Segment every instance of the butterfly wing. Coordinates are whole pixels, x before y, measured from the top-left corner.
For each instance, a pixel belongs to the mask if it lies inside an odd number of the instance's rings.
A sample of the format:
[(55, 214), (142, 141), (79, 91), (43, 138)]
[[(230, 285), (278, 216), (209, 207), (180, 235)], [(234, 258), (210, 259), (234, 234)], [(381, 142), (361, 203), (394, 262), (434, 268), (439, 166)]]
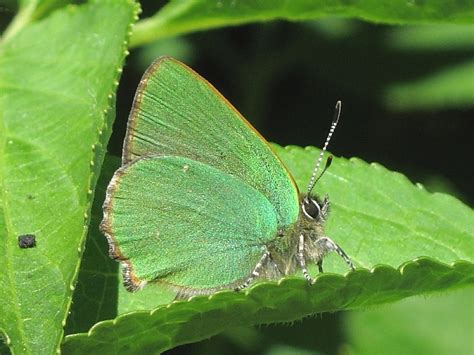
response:
[(139, 159), (119, 169), (115, 174), (108, 188), (104, 209), (104, 219), (100, 227), (108, 238), (114, 255), (125, 263), (125, 282), (130, 290), (138, 289), (142, 281), (155, 281), (173, 285), (179, 289), (195, 290), (215, 290), (231, 285), (241, 284), (250, 274), (265, 250), (265, 245), (277, 234), (277, 216), (275, 208), (262, 193), (234, 176), (203, 163), (185, 157), (169, 156), (152, 156)]
[(269, 200), (276, 210), (279, 227), (283, 229), (293, 224), (296, 220), (299, 212), (297, 187), (289, 173), (267, 143), (223, 96), (209, 83), (185, 65), (169, 57), (163, 57), (154, 62), (144, 75), (137, 91), (130, 116), (122, 159), (125, 164), (139, 157), (150, 155), (170, 155), (187, 157), (204, 163), (236, 177), (258, 190)]

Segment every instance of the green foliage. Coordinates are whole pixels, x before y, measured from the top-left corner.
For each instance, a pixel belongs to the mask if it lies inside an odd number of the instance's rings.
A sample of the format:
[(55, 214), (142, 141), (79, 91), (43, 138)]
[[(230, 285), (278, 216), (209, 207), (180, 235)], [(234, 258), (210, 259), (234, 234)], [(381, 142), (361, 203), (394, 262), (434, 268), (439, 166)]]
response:
[[(471, 284), (474, 273), (474, 265), (467, 263), (457, 263), (451, 267), (424, 258), (407, 264), (399, 271), (383, 266), (377, 267), (370, 272), (366, 270), (360, 270), (346, 277), (329, 274), (318, 276), (316, 284), (310, 288), (303, 278), (287, 278), (278, 283), (263, 282), (253, 286), (247, 293), (221, 292), (209, 297), (196, 297), (189, 301), (181, 301), (152, 310), (131, 312), (121, 316), (114, 320), (101, 322), (95, 325), (88, 334), (78, 334), (67, 336), (63, 348), (65, 352), (79, 352), (98, 351), (106, 353), (128, 352), (133, 353), (145, 352), (152, 349), (160, 352), (181, 344), (205, 339), (226, 329), (236, 326), (292, 321), (314, 313), (348, 309), (361, 309), (371, 305), (394, 301), (415, 294)], [(134, 341), (130, 342), (128, 337), (133, 337)]]
[[(93, 351), (104, 353), (144, 353), (153, 349), (160, 352), (182, 344), (207, 338), (231, 327), (238, 326), (291, 321), (318, 312), (324, 312), (345, 309), (359, 309), (372, 305), (395, 300), (421, 292), (432, 291), (441, 288), (472, 283), (474, 268), (472, 264), (458, 263), (452, 268), (426, 259), (421, 259), (416, 262), (406, 264), (401, 272), (382, 266), (376, 268), (371, 272), (362, 270), (345, 277), (334, 275), (322, 275), (318, 277), (315, 285), (311, 287), (301, 278), (286, 278), (277, 283), (263, 282), (258, 284), (245, 293), (221, 292), (209, 297), (196, 297), (189, 301), (176, 302), (153, 310), (131, 312), (121, 316), (114, 320), (101, 322), (94, 326), (88, 334), (78, 334), (67, 336), (62, 351), (82, 353)], [(133, 337), (134, 341), (130, 342), (129, 337)]]
[[(426, 109), (434, 109), (446, 107), (471, 106), (474, 101), (474, 61), (471, 55), (466, 57), (461, 55), (456, 59), (455, 64), (429, 72), (426, 76), (409, 81), (392, 83), (387, 89), (384, 96), (386, 105), (395, 110)], [(388, 37), (391, 49), (405, 53), (412, 52), (435, 56), (440, 51), (446, 55), (453, 53), (457, 50), (470, 52), (474, 51), (474, 25), (440, 25), (436, 26), (410, 26), (399, 28)]]
[(379, 22), (395, 24), (432, 23), (471, 23), (474, 19), (474, 12), (470, 3), (441, 0), (429, 0), (421, 2), (413, 1), (383, 1), (361, 0), (350, 2), (342, 0), (335, 1), (313, 0), (296, 0), (289, 2), (285, 0), (257, 0), (235, 1), (231, 0), (211, 1), (192, 0), (184, 2), (179, 0), (172, 0), (159, 12), (154, 16), (140, 22), (131, 40), (131, 45), (135, 46), (150, 42), (160, 38), (174, 36), (194, 31), (226, 26), (281, 19), (295, 21), (314, 19), (331, 16), (358, 18), (374, 22)]
[[(440, 296), (411, 298), (398, 303), (362, 312), (349, 312), (345, 320), (348, 338), (348, 342), (354, 353), (363, 354), (380, 354), (380, 349), (384, 349), (384, 354), (391, 355), (404, 353), (419, 354), (458, 354), (469, 353), (470, 349), (474, 349), (474, 341), (472, 334), (474, 327), (474, 318), (471, 311), (473, 306), (474, 292), (473, 287)], [(374, 329), (380, 330), (375, 333)]]
[(103, 165), (97, 184), (85, 248), (82, 258), (78, 279), (69, 316), (66, 323), (65, 334), (86, 331), (97, 322), (101, 320), (114, 318), (117, 314), (118, 294), (119, 287), (118, 276), (119, 264), (108, 255), (108, 242), (99, 231), (99, 224), (102, 219), (102, 203), (105, 198), (106, 188), (115, 171), (120, 165), (120, 158), (108, 156)]
[[(65, 5), (67, 0), (20, 1), (18, 12), (2, 36), (0, 44), (0, 260), (0, 340), (0, 352), (27, 353), (55, 353), (63, 339), (63, 326), (68, 335), (61, 349), (66, 353), (135, 351), (152, 352), (203, 339), (232, 327), (291, 321), (319, 312), (363, 309), (369, 306), (396, 301), (409, 296), (452, 289), (472, 285), (474, 280), (474, 213), (470, 208), (449, 195), (428, 193), (420, 186), (414, 186), (402, 175), (357, 159), (337, 159), (316, 188), (319, 194), (329, 193), (333, 207), (327, 227), (328, 234), (341, 245), (356, 263), (357, 271), (349, 274), (338, 256), (332, 255), (325, 260), (326, 274), (317, 276), (317, 283), (311, 287), (300, 277), (291, 277), (278, 282), (261, 282), (242, 293), (222, 292), (212, 296), (171, 303), (173, 295), (152, 285), (135, 294), (128, 293), (119, 285), (118, 264), (108, 258), (105, 240), (98, 230), (105, 187), (119, 162), (112, 158), (101, 168), (115, 113), (115, 93), (126, 53), (127, 42), (139, 8), (132, 0), (96, 0), (80, 5)], [(132, 47), (163, 38), (217, 27), (280, 19), (298, 21), (333, 16), (359, 18), (380, 23), (415, 24), (426, 23), (473, 24), (474, 10), (472, 3), (436, 0), (417, 1), (331, 2), (299, 1), (289, 2), (241, 1), (172, 1), (154, 16), (139, 23), (132, 39)], [(437, 68), (416, 81), (401, 80), (382, 93), (387, 105), (399, 109), (473, 105), (472, 60), (467, 57), (448, 68)], [(472, 35), (459, 36), (473, 30), (467, 26), (453, 26), (435, 35), (436, 26), (422, 28), (401, 27), (391, 40), (394, 50), (411, 52), (415, 49), (435, 53), (440, 44), (472, 50)], [(292, 172), (301, 188), (305, 186), (317, 153), (316, 149), (274, 147)], [(370, 345), (362, 343), (371, 326), (384, 327), (379, 316), (351, 320), (355, 348), (370, 352)], [(29, 233), (36, 234), (37, 248), (19, 249), (17, 237)], [(341, 24), (339, 37), (351, 32), (351, 27)], [(321, 22), (312, 26), (323, 32), (328, 25)], [(358, 83), (357, 73), (349, 80), (343, 75), (345, 81)], [(377, 342), (388, 344), (386, 337)]]
[[(369, 306), (395, 301), (414, 295), (451, 289), (472, 285), (474, 278), (474, 249), (471, 241), (474, 236), (474, 212), (449, 195), (427, 193), (421, 186), (414, 186), (400, 174), (389, 171), (378, 165), (369, 165), (359, 160), (335, 158), (333, 165), (318, 185), (319, 192), (330, 192), (333, 210), (327, 229), (328, 234), (345, 248), (358, 267), (356, 272), (348, 273), (344, 264), (334, 255), (325, 259), (325, 268), (329, 273), (317, 276), (315, 285), (310, 287), (303, 278), (288, 277), (278, 282), (260, 282), (244, 293), (221, 292), (210, 297), (196, 297), (189, 301), (180, 301), (154, 308), (162, 302), (168, 303), (170, 296), (157, 286), (149, 285), (143, 292), (122, 294), (119, 300), (119, 316), (116, 320), (97, 323), (88, 334), (68, 335), (63, 349), (67, 352), (77, 351), (81, 353), (98, 349), (102, 352), (145, 352), (150, 349), (165, 350), (181, 344), (206, 338), (231, 327), (292, 321), (315, 313), (351, 309), (364, 309)], [(279, 155), (290, 169), (299, 185), (303, 186), (309, 179), (310, 168), (319, 152), (316, 148), (303, 149), (295, 147), (282, 148), (274, 146)], [(133, 344), (126, 338), (132, 334), (134, 339)], [(346, 272), (344, 277), (331, 272)], [(456, 215), (455, 219), (447, 224), (446, 220)]]
[[(130, 1), (97, 1), (84, 6), (66, 8), (53, 14), (43, 21), (24, 25), (13, 37), (5, 38), (0, 48), (0, 198), (1, 202), (0, 225), (0, 248), (3, 262), (0, 274), (0, 329), (6, 342), (15, 353), (53, 353), (62, 339), (63, 327), (71, 300), (89, 221), (89, 215), (95, 184), (100, 168), (114, 115), (113, 100), (126, 49), (125, 42), (137, 9)], [(19, 249), (17, 236), (28, 233), (36, 234), (37, 248)]]
[(474, 100), (474, 80), (472, 80), (474, 73), (474, 59), (465, 63), (461, 63), (454, 67), (438, 71), (427, 77), (414, 82), (394, 84), (389, 89), (386, 94), (386, 99), (387, 105), (399, 110), (405, 110), (413, 108), (433, 108), (452, 107), (459, 104), (464, 106), (471, 105)]

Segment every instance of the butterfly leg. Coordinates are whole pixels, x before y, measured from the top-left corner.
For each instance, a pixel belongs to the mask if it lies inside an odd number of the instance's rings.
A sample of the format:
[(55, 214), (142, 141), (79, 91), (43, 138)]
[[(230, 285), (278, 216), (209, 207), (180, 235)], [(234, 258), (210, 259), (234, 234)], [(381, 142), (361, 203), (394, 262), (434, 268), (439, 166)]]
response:
[(299, 239), (297, 257), (298, 260), (304, 276), (307, 281), (311, 284), (313, 284), (313, 280), (309, 274), (307, 268), (306, 269), (306, 264), (304, 256), (304, 245), (305, 247), (304, 239), (304, 235), (300, 235)]
[(323, 273), (323, 266), (322, 268), (323, 261), (321, 260), (320, 259), (317, 263), (319, 273)]
[(270, 251), (266, 250), (254, 268), (254, 269), (251, 274), (244, 283), (235, 288), (235, 291), (239, 291), (249, 286), (249, 285), (254, 279), (260, 275), (260, 272), (259, 272), (262, 267), (267, 261), (270, 256)]
[[(339, 256), (343, 258), (346, 263), (351, 269), (353, 271), (355, 270), (354, 266), (352, 262), (345, 252), (333, 241), (330, 238), (326, 237), (322, 237), (318, 239), (317, 238), (316, 242), (319, 246), (323, 255), (328, 252), (331, 251), (335, 251)], [(322, 259), (319, 263), (318, 261), (318, 268), (320, 264), (321, 261), (321, 265), (320, 272), (322, 272)]]

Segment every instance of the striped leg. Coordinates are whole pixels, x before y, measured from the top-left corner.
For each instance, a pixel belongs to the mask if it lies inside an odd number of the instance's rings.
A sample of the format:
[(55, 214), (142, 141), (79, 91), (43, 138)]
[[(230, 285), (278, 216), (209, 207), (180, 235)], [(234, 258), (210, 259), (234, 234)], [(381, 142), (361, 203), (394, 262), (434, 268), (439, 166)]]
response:
[(346, 263), (351, 269), (353, 271), (355, 270), (354, 266), (352, 262), (345, 252), (333, 241), (329, 238), (327, 237), (323, 237), (318, 239), (317, 238), (316, 242), (320, 247), (323, 253), (331, 251), (335, 251), (338, 255), (342, 257)]
[(300, 235), (298, 247), (297, 258), (299, 262), (304, 276), (307, 281), (311, 284), (313, 284), (313, 280), (309, 274), (307, 269), (306, 266), (304, 255), (304, 235)]
[(249, 286), (249, 285), (254, 279), (260, 275), (259, 272), (262, 267), (267, 261), (270, 256), (270, 251), (266, 250), (259, 261), (256, 265), (250, 276), (249, 276), (245, 282), (234, 289), (235, 291), (239, 291)]

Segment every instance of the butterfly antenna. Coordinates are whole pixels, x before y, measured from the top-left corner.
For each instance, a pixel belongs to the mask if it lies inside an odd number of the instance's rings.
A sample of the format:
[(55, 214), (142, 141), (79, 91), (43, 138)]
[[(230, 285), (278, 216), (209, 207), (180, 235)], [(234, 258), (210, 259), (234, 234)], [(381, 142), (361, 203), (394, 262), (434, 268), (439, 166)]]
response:
[(329, 157), (323, 170), (321, 174), (317, 177), (320, 166), (322, 160), (336, 127), (337, 126), (341, 111), (341, 104), (342, 106), (340, 99), (336, 102), (334, 115), (330, 129), (323, 147), (317, 161), (308, 185), (307, 192), (308, 197), (317, 182), (321, 177), (330, 165), (332, 161), (332, 156)]

